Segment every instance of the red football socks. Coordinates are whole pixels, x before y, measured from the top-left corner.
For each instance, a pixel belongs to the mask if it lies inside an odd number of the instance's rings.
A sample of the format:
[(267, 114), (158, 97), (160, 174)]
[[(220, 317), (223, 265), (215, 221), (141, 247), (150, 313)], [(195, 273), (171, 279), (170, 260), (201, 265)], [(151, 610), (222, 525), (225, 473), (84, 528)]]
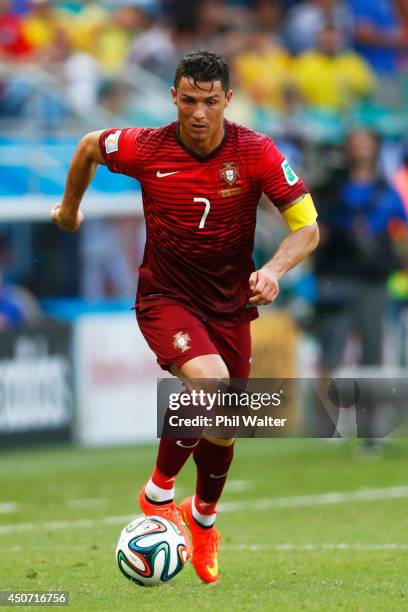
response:
[(160, 441), (156, 464), (151, 478), (148, 482), (145, 489), (145, 494), (149, 501), (157, 503), (166, 503), (174, 500), (175, 486), (175, 478), (184, 465), (198, 443), (199, 438), (178, 439), (162, 438)]
[(156, 462), (156, 466), (160, 473), (168, 477), (174, 477), (178, 474), (197, 445), (199, 440), (198, 438), (177, 439), (167, 438), (162, 438), (160, 441), (157, 459)]
[[(216, 445), (203, 438), (202, 438), (193, 453), (194, 460), (197, 466), (197, 473), (196, 494), (194, 498), (194, 502), (195, 510), (202, 515), (210, 515), (214, 516), (217, 503), (221, 495), (226, 482), (229, 468), (233, 458), (234, 444), (227, 446)], [(206, 520), (203, 525), (209, 526)], [(198, 522), (203, 523), (200, 518)]]
[(204, 438), (198, 439), (178, 439), (162, 438), (160, 442), (156, 464), (151, 478), (146, 486), (145, 493), (148, 499), (157, 503), (166, 503), (173, 500), (175, 488), (175, 479), (192, 452), (197, 468), (196, 492), (193, 502), (193, 515), (199, 524), (205, 527), (211, 527), (215, 520), (216, 506), (225, 485), (229, 468), (233, 458), (234, 444), (223, 446), (212, 443)]
[(170, 477), (166, 475), (162, 474), (156, 465), (154, 468), (153, 473), (151, 479), (156, 486), (162, 489), (167, 490), (173, 489), (175, 484), (175, 476)]

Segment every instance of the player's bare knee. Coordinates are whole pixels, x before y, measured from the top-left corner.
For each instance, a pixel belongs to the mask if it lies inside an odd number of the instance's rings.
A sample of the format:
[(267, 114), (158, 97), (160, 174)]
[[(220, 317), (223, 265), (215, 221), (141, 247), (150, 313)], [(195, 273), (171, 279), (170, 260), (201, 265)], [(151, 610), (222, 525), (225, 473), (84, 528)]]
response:
[(227, 367), (220, 355), (215, 354), (213, 355), (206, 355), (195, 358), (191, 360), (178, 369), (178, 373), (179, 377), (192, 383), (196, 380), (201, 381), (205, 379), (213, 381), (221, 381), (225, 384), (229, 384), (229, 372)]

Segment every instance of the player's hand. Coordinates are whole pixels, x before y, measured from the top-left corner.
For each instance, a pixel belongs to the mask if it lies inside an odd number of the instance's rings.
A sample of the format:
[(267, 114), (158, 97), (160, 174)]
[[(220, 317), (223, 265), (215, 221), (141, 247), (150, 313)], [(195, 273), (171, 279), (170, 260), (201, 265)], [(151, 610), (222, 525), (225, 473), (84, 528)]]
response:
[(63, 213), (61, 205), (57, 203), (52, 209), (50, 214), (52, 222), (56, 224), (59, 228), (67, 232), (72, 233), (76, 231), (80, 226), (84, 218), (82, 211), (78, 210), (75, 217), (68, 217)]
[(252, 273), (249, 279), (249, 286), (253, 296), (250, 298), (249, 303), (255, 306), (269, 304), (275, 300), (279, 293), (279, 284), (277, 275), (272, 269), (263, 268)]

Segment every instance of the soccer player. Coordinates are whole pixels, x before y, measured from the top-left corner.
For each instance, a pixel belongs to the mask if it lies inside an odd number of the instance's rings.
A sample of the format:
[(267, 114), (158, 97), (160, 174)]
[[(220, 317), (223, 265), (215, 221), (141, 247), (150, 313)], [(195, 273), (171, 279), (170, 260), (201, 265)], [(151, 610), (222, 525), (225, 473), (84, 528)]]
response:
[[(51, 218), (61, 229), (73, 233), (84, 219), (78, 207), (99, 163), (112, 170), (135, 178), (141, 182), (147, 235), (144, 257), (140, 269), (136, 305), (137, 320), (143, 334), (162, 367), (189, 384), (195, 379), (248, 379), (251, 353), (250, 321), (258, 316), (257, 306), (272, 303), (279, 294), (279, 279), (314, 250), (318, 242), (317, 214), (311, 197), (303, 183), (269, 137), (223, 119), (225, 111), (232, 99), (228, 65), (223, 58), (206, 50), (188, 54), (177, 66), (171, 95), (178, 112), (178, 121), (158, 128), (116, 128), (87, 134), (80, 142), (71, 162), (62, 203), (53, 208)], [(218, 580), (218, 532), (215, 527), (216, 507), (224, 487), (233, 455), (234, 439), (214, 439), (205, 433), (200, 439), (161, 439), (153, 473), (138, 497), (144, 514), (163, 516), (173, 521), (184, 531), (182, 520), (188, 526), (192, 540), (192, 564), (201, 580), (208, 583)], [(260, 270), (255, 270), (252, 259), (257, 205), (262, 192), (266, 193), (286, 220), (291, 232), (282, 242), (273, 257)], [(176, 477), (192, 453), (197, 468), (196, 495), (183, 501), (178, 508), (174, 503)]]

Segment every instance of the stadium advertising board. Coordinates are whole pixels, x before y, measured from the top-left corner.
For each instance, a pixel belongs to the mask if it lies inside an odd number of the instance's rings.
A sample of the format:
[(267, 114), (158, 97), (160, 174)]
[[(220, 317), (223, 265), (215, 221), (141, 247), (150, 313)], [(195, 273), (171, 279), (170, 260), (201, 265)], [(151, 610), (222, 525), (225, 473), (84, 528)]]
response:
[(71, 439), (71, 430), (73, 414), (73, 386), (70, 357), (71, 335), (71, 325), (54, 321), (45, 321), (34, 326), (2, 331), (0, 335), (0, 447), (41, 442), (67, 441)]
[(78, 406), (78, 414), (76, 436), (81, 443), (88, 445), (129, 444), (136, 441), (149, 440), (155, 436), (156, 428), (156, 381), (163, 373), (138, 328), (134, 317), (127, 313), (104, 314), (83, 316), (77, 321), (75, 331), (75, 359)]

